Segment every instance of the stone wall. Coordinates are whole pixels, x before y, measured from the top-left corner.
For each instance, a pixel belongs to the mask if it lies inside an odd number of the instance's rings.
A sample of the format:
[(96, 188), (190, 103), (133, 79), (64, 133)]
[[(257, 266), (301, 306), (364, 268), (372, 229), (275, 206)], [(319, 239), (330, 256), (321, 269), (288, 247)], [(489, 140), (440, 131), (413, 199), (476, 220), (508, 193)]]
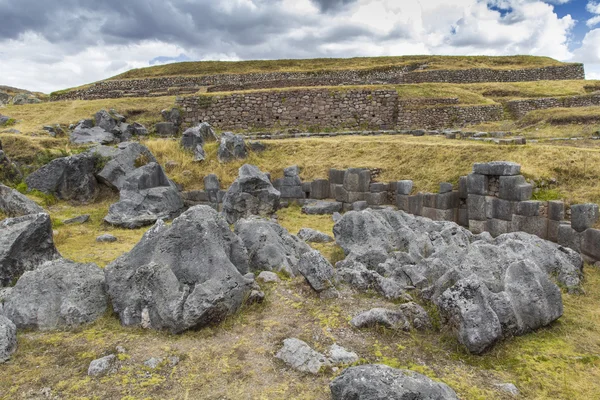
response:
[(600, 94), (593, 94), (589, 95), (573, 96), (550, 98), (541, 98), (507, 101), (507, 108), (515, 118), (521, 118), (529, 112), (536, 110), (562, 107), (566, 108), (596, 106), (600, 105)]
[(433, 107), (421, 107), (411, 108), (399, 106), (397, 126), (400, 129), (411, 129), (415, 128), (428, 129), (436, 129), (465, 126), (471, 124), (476, 124), (491, 121), (498, 121), (503, 119), (504, 111), (502, 105), (483, 105), (479, 106), (455, 106)]
[(243, 93), (227, 95), (202, 96), (177, 98), (177, 106), (183, 110), (185, 127), (206, 121), (215, 127), (222, 129), (243, 129), (289, 127), (303, 127), (307, 128), (320, 126), (336, 128), (371, 128), (382, 129), (393, 128), (397, 120), (398, 96), (396, 90), (351, 90), (306, 89), (302, 90), (274, 91)]
[(525, 81), (585, 79), (583, 64), (571, 64), (549, 67), (511, 70), (483, 69), (451, 70), (426, 70), (426, 65), (414, 64), (408, 66), (358, 70), (327, 71), (315, 72), (285, 72), (234, 74), (220, 74), (195, 77), (170, 77), (124, 80), (112, 80), (99, 82), (80, 89), (54, 95), (51, 100), (97, 99), (108, 98), (159, 96), (175, 94), (193, 93), (206, 86), (208, 91), (234, 91), (256, 89), (265, 89), (278, 87), (327, 86), (351, 85), (400, 84), (432, 82), (463, 83), (494, 82), (514, 82)]

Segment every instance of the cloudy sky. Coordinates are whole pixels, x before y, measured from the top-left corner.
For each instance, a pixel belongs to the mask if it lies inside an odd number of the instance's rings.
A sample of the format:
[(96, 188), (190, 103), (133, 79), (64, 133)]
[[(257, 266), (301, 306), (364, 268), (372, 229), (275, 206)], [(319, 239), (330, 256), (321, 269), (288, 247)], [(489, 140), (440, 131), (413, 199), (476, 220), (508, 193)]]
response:
[(585, 62), (588, 78), (600, 79), (600, 0), (0, 0), (0, 84), (47, 92), (100, 80), (134, 68), (175, 61), (200, 60), (232, 60), (429, 54), (466, 55), (498, 55), (525, 54), (549, 56), (560, 60)]

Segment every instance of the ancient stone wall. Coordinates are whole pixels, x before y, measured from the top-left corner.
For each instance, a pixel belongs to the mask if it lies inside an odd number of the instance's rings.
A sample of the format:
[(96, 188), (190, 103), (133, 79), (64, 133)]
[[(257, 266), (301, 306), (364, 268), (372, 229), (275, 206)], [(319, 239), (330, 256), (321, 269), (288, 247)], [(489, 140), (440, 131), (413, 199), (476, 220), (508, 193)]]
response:
[(562, 107), (566, 108), (596, 106), (600, 105), (600, 94), (590, 94), (592, 95), (572, 96), (549, 98), (541, 98), (517, 100), (507, 101), (507, 108), (515, 118), (520, 118), (524, 116), (529, 112), (536, 110)]
[(478, 106), (454, 106), (432, 107), (420, 107), (412, 108), (399, 106), (397, 125), (398, 129), (436, 129), (456, 127), (462, 127), (471, 124), (476, 124), (491, 121), (498, 121), (503, 119), (504, 111), (502, 105), (482, 105)]
[(193, 93), (205, 86), (210, 91), (234, 91), (283, 87), (357, 85), (402, 84), (432, 82), (461, 83), (496, 82), (585, 79), (583, 64), (571, 64), (549, 67), (511, 70), (485, 69), (450, 70), (426, 70), (426, 65), (414, 64), (408, 66), (358, 70), (327, 71), (315, 72), (281, 72), (238, 74), (220, 74), (195, 77), (168, 77), (141, 79), (102, 81), (80, 89), (54, 95), (51, 100), (97, 99), (108, 98), (159, 96), (178, 94)]

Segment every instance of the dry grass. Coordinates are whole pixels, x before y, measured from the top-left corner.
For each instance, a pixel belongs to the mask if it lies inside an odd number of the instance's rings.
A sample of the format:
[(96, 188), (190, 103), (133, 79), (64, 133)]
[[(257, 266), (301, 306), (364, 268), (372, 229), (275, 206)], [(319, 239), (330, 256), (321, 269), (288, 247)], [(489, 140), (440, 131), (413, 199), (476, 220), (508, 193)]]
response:
[(232, 62), (216, 61), (184, 62), (131, 70), (109, 79), (133, 79), (153, 77), (189, 75), (234, 74), (258, 73), (263, 72), (309, 72), (330, 71), (352, 69), (361, 69), (382, 68), (426, 63), (429, 69), (461, 69), (482, 68), (505, 69), (533, 68), (565, 64), (547, 57), (521, 56), (505, 56), (499, 57), (475, 56), (400, 56), (394, 57), (329, 58), (316, 59), (236, 61)]
[(600, 130), (600, 106), (593, 106), (591, 107), (569, 108), (555, 108), (543, 110), (537, 110), (530, 112), (521, 119), (518, 123), (522, 126), (537, 124), (541, 122), (553, 125), (557, 125), (576, 124), (592, 126)]

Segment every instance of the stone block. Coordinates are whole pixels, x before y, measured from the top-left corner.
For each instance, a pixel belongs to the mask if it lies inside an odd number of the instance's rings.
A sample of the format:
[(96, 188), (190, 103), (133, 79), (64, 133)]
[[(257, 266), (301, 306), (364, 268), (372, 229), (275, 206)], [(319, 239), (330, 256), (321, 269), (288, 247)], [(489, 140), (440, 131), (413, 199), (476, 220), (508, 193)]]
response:
[(305, 193), (310, 194), (312, 185), (311, 187), (312, 182), (303, 182), (302, 185), (302, 189)]
[(598, 219), (599, 213), (599, 209), (597, 204), (589, 203), (585, 204), (580, 204), (571, 206), (571, 224), (572, 228), (578, 232), (582, 232), (594, 226)]
[(487, 223), (487, 228), (490, 234), (495, 237), (511, 232), (512, 226), (512, 222), (504, 220), (493, 218), (495, 219), (489, 219)]
[(343, 185), (344, 181), (345, 170), (331, 169), (329, 171), (329, 180), (331, 184), (338, 184)]
[(520, 175), (515, 176), (501, 176), (499, 179), (499, 196), (501, 199), (513, 201), (525, 201), (530, 199), (532, 195), (533, 189), (532, 185), (527, 183), (524, 177)]
[(325, 199), (330, 197), (330, 185), (329, 180), (325, 179), (315, 179), (310, 184), (310, 197), (314, 199)]
[(379, 192), (375, 193), (367, 193), (366, 196), (366, 200), (369, 205), (384, 205), (389, 203), (388, 197), (388, 193), (386, 192)]
[(524, 232), (535, 235), (546, 240), (548, 231), (548, 219), (544, 217), (535, 216), (531, 217), (518, 215), (513, 215), (512, 224), (512, 231), (517, 232)]
[(431, 193), (424, 193), (423, 196), (423, 207), (434, 208), (436, 208), (437, 198), (437, 194)]
[(473, 174), (469, 174), (467, 177), (467, 192), (470, 196), (471, 194), (484, 196), (488, 194), (488, 189), (489, 181), (487, 175)]
[(218, 195), (218, 203), (222, 203), (225, 196), (227, 192), (226, 190), (219, 190)]
[(296, 165), (292, 165), (294, 166), (291, 166), (284, 168), (284, 177), (294, 177), (298, 176), (300, 172), (300, 168)]
[(582, 241), (581, 246), (581, 252), (585, 255), (592, 258), (595, 262), (600, 260), (600, 230), (596, 229), (589, 229), (584, 232)]
[(411, 196), (406, 195), (402, 195), (398, 194), (397, 196), (396, 194), (396, 205), (398, 209), (407, 212), (409, 212), (409, 197)]
[(297, 186), (280, 186), (279, 190), (281, 194), (281, 198), (288, 199), (301, 199), (305, 198), (305, 193), (303, 190), (301, 185)]
[(423, 206), (423, 197), (422, 193), (418, 193), (417, 195), (409, 196), (408, 195), (408, 199), (409, 213), (415, 215), (421, 215)]
[(412, 191), (413, 187), (413, 181), (411, 180), (402, 180), (397, 182), (397, 189), (396, 193), (400, 195), (410, 195)]
[(462, 226), (464, 227), (468, 227), (469, 225), (468, 211), (466, 206), (464, 207), (460, 207), (458, 210), (458, 218), (457, 223)]
[(350, 168), (345, 171), (343, 184), (345, 189), (349, 192), (369, 192), (370, 181), (371, 175), (369, 169), (355, 168)]
[(181, 192), (181, 195), (184, 201), (191, 204), (195, 203), (208, 202), (208, 196), (206, 191), (204, 190), (197, 190), (193, 191)]
[(438, 194), (436, 198), (436, 208), (440, 210), (447, 210), (454, 209), (458, 207), (460, 201), (458, 192), (447, 192), (442, 194)]
[(398, 182), (397, 181), (393, 181), (388, 183), (388, 191), (392, 193), (397, 193)]
[(540, 212), (542, 203), (541, 201), (533, 201), (528, 201), (516, 202), (516, 214), (522, 216), (531, 217), (540, 216)]
[(503, 161), (493, 161), (495, 162), (481, 163), (475, 163), (473, 167), (473, 173), (478, 174), (484, 175), (499, 176), (513, 176), (521, 174), (521, 167), (518, 163)]
[(459, 191), (458, 189), (460, 199), (466, 200), (468, 196), (468, 180), (467, 176), (461, 176), (459, 179)]
[(458, 210), (456, 209), (436, 209), (436, 216), (435, 220), (440, 221), (445, 221), (456, 222), (457, 220), (457, 216)]
[(548, 222), (548, 232), (547, 239), (553, 242), (558, 243), (559, 229), (561, 222), (559, 221), (549, 219)]
[(389, 185), (387, 183), (377, 182), (375, 183), (370, 184), (369, 191), (372, 193), (388, 192)]
[(447, 182), (442, 182), (444, 183), (440, 183), (440, 187), (439, 192), (441, 194), (452, 192), (453, 188), (453, 186), (452, 184)]
[(333, 184), (334, 190), (333, 196), (337, 202), (347, 202), (347, 192), (343, 186), (342, 184), (335, 184), (334, 186)]
[(333, 214), (336, 212), (342, 212), (342, 203), (338, 202), (322, 201), (313, 201), (305, 204), (305, 205), (302, 209), (303, 213), (311, 215), (320, 215)]
[(558, 239), (557, 243), (562, 246), (567, 247), (579, 252), (581, 251), (582, 238), (583, 234), (573, 229), (570, 224), (566, 223), (561, 223), (558, 230)]
[(368, 192), (357, 192), (347, 191), (347, 199), (345, 202), (349, 203), (353, 203), (359, 201), (366, 201), (366, 199)]
[(422, 216), (429, 219), (436, 220), (436, 210), (437, 209), (424, 206), (423, 205), (422, 212)]
[(495, 197), (488, 196), (486, 199), (486, 214), (488, 218), (492, 218), (499, 219), (507, 221), (512, 221), (512, 217), (514, 213), (515, 203), (507, 200), (503, 200)]
[(565, 219), (565, 207), (564, 202), (560, 201), (549, 201), (548, 204), (548, 217), (550, 220), (557, 221), (561, 221)]
[(477, 220), (482, 221), (487, 219), (486, 210), (486, 197), (479, 195), (469, 195), (467, 201), (467, 205), (469, 217), (469, 220)]
[(367, 202), (365, 201), (357, 201), (353, 203), (352, 204), (352, 210), (355, 211), (361, 211), (367, 209), (369, 206)]
[(353, 207), (352, 203), (343, 203), (342, 211), (345, 212), (353, 211)]
[(474, 234), (479, 234), (487, 231), (487, 220), (482, 221), (478, 220), (469, 220), (469, 230)]

